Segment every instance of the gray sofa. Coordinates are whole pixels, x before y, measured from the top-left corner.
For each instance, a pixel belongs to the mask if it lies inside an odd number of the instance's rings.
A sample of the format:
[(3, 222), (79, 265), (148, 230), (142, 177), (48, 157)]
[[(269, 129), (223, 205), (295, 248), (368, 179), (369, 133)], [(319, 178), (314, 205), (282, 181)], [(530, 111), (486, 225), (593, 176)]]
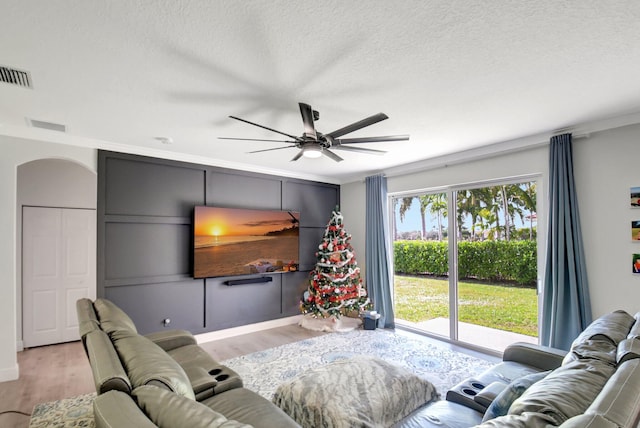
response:
[[(616, 311), (597, 319), (576, 338), (569, 352), (523, 343), (513, 344), (505, 350), (502, 361), (481, 374), (462, 381), (447, 392), (445, 398), (420, 408), (396, 424), (393, 428), (541, 427), (590, 428), (637, 427), (640, 421), (640, 312), (634, 317), (623, 311)], [(136, 333), (135, 326), (127, 315), (108, 300), (80, 299), (77, 303), (80, 332), (93, 372), (98, 396), (94, 402), (95, 421), (97, 427), (244, 427), (298, 427), (297, 423), (272, 403), (242, 386), (242, 381), (236, 373), (215, 361), (199, 346), (189, 332), (173, 330), (142, 336)]]
[(242, 380), (234, 371), (216, 361), (199, 346), (190, 332), (179, 330), (168, 330), (144, 336), (137, 333), (134, 323), (121, 309), (108, 300), (98, 299), (94, 302), (88, 299), (79, 299), (76, 304), (80, 333), (92, 370), (98, 396), (94, 401), (94, 415), (96, 428), (109, 427), (210, 427), (231, 428), (252, 426), (257, 427), (300, 427), (297, 423), (271, 402), (242, 386)]
[(476, 377), (467, 379), (447, 392), (445, 399), (423, 407), (395, 426), (405, 428), (428, 427), (532, 427), (593, 428), (638, 427), (640, 422), (640, 312), (634, 317), (623, 311), (616, 311), (597, 319), (575, 339), (569, 352), (529, 344), (515, 344), (507, 348), (500, 363)]

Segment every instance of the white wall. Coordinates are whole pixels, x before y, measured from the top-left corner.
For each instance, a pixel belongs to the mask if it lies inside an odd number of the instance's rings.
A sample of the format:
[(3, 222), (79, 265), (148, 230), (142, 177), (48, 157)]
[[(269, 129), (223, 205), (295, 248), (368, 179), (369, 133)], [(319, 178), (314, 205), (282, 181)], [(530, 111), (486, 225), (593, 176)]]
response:
[(587, 270), (593, 314), (596, 317), (616, 309), (623, 309), (632, 314), (640, 311), (640, 275), (632, 275), (631, 258), (633, 253), (640, 253), (640, 243), (631, 241), (630, 224), (632, 220), (640, 220), (640, 209), (631, 209), (629, 199), (630, 186), (640, 186), (639, 150), (640, 146), (640, 125), (633, 125), (593, 134), (587, 139), (576, 141), (573, 146), (574, 169), (587, 266)]
[(17, 257), (16, 252), (18, 235), (17, 220), (17, 170), (19, 165), (38, 159), (49, 158), (67, 159), (80, 163), (93, 171), (97, 171), (97, 159), (96, 150), (4, 136), (0, 135), (0, 204), (0, 261), (0, 344), (0, 381), (17, 379), (19, 374), (16, 352), (17, 340)]
[[(593, 133), (587, 138), (574, 139), (573, 145), (574, 161), (574, 175), (576, 182), (593, 316), (597, 317), (616, 309), (623, 309), (632, 314), (640, 311), (640, 275), (631, 274), (631, 258), (633, 253), (640, 253), (640, 243), (631, 241), (630, 224), (632, 220), (640, 220), (640, 209), (631, 209), (629, 202), (630, 187), (640, 186), (640, 168), (638, 164), (638, 149), (640, 145), (640, 124)], [(388, 177), (388, 192), (397, 192), (535, 173), (541, 173), (543, 185), (538, 188), (539, 249), (545, 250), (547, 198), (548, 164), (548, 150), (546, 146), (531, 150), (400, 176)], [(352, 244), (364, 273), (365, 258), (365, 183), (360, 181), (343, 185), (341, 189), (341, 207), (346, 226), (353, 236)], [(540, 267), (544, 267), (544, 258), (538, 262)]]

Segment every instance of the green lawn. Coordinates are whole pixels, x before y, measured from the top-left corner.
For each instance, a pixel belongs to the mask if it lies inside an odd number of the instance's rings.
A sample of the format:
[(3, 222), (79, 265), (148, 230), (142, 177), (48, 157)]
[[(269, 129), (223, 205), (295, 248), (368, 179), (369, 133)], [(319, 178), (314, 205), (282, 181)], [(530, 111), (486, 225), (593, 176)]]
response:
[[(488, 284), (483, 284), (459, 282), (459, 321), (537, 337), (537, 298), (535, 289)], [(448, 280), (425, 277), (401, 276), (395, 275), (395, 318), (413, 322), (420, 322), (439, 317), (448, 317)]]

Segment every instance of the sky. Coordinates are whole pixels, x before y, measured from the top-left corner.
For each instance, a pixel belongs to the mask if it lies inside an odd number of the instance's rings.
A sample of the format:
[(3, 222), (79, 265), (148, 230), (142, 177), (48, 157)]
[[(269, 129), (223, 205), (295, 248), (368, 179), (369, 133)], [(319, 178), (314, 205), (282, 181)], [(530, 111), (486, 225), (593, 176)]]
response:
[[(293, 226), (292, 218), (287, 211), (272, 211), (207, 207), (196, 207), (195, 212), (195, 236), (240, 236), (263, 235), (271, 231), (276, 231)], [(291, 212), (299, 220), (299, 213)]]

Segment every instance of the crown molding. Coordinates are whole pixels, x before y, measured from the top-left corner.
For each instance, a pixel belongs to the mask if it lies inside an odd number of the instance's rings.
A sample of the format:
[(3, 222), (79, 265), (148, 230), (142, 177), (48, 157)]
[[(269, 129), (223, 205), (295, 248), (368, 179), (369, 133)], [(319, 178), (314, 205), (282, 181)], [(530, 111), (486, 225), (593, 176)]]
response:
[(284, 177), (323, 182), (333, 184), (340, 184), (339, 180), (333, 177), (321, 176), (310, 174), (299, 174), (277, 169), (268, 168), (236, 162), (231, 162), (213, 158), (170, 151), (129, 145), (96, 139), (88, 138), (60, 132), (34, 128), (4, 125), (0, 127), (0, 135), (24, 139), (28, 139), (50, 143), (67, 145), (91, 149), (112, 151), (184, 162), (218, 167)]
[(588, 138), (591, 134), (640, 123), (640, 111), (629, 114), (591, 121), (572, 126), (501, 142), (486, 145), (475, 148), (448, 154), (388, 168), (382, 171), (388, 177), (405, 175), (421, 171), (440, 168), (499, 155), (528, 150), (548, 145), (551, 136), (567, 133), (572, 133), (574, 139)]

